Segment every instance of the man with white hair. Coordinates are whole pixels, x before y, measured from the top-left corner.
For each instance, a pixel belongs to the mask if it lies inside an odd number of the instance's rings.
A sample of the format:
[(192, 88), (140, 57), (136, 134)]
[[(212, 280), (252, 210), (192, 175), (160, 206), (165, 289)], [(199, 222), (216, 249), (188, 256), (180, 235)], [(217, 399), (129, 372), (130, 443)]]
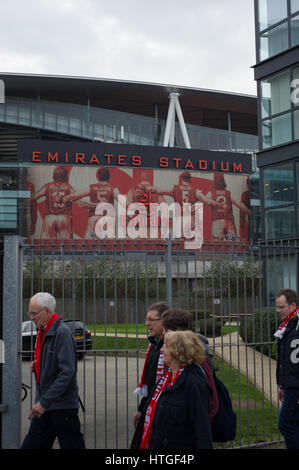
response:
[(52, 448), (56, 436), (62, 449), (85, 448), (83, 437), (80, 431), (80, 423), (78, 417), (79, 399), (76, 375), (77, 371), (76, 346), (71, 332), (59, 316), (55, 313), (56, 301), (54, 297), (48, 293), (42, 292), (34, 295), (30, 301), (28, 314), (38, 329), (34, 353), (34, 361), (31, 365), (31, 371), (35, 374), (36, 384), (36, 393), (35, 404), (32, 408), (28, 417), (31, 421), (29, 431), (22, 445), (22, 449), (41, 449)]

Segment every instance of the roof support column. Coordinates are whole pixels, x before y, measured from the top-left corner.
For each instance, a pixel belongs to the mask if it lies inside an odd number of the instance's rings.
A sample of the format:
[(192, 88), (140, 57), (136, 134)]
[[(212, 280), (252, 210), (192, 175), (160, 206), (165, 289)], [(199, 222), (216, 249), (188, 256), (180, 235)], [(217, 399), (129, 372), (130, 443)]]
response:
[(191, 148), (191, 147), (186, 127), (178, 97), (179, 97), (179, 93), (170, 93), (169, 98), (170, 100), (167, 119), (163, 145), (165, 147), (169, 146), (172, 147), (174, 146), (175, 126), (175, 113), (177, 113), (179, 123), (183, 138), (186, 148)]

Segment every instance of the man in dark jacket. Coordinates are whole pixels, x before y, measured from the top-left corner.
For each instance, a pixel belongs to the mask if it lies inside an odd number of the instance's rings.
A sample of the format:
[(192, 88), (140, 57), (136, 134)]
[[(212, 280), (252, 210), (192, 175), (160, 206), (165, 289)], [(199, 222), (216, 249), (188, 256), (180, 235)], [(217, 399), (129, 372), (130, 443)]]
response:
[(136, 429), (140, 417), (148, 398), (163, 374), (165, 368), (160, 351), (163, 345), (164, 341), (163, 337), (164, 331), (161, 321), (161, 317), (164, 312), (169, 309), (169, 305), (165, 302), (158, 302), (151, 305), (148, 309), (145, 321), (149, 331), (149, 335), (148, 339), (150, 343), (144, 365), (142, 375), (140, 381), (139, 386), (135, 391), (136, 394), (143, 395), (136, 414), (135, 413), (133, 424)]
[(41, 292), (34, 295), (31, 299), (29, 305), (29, 316), (35, 324), (37, 329), (37, 335), (34, 354), (34, 361), (31, 365), (31, 371), (35, 373), (36, 385), (36, 395), (35, 404), (32, 408), (28, 418), (32, 420), (29, 431), (22, 445), (22, 449), (38, 449), (52, 448), (56, 436), (62, 449), (85, 448), (83, 437), (80, 431), (80, 423), (78, 417), (79, 400), (76, 375), (77, 371), (76, 346), (70, 329), (66, 326), (55, 312), (56, 303), (55, 298), (48, 293)]
[(276, 293), (276, 309), (282, 321), (274, 336), (277, 338), (277, 383), (279, 387), (278, 397), (282, 401), (282, 405), (279, 416), (279, 430), (284, 437), (286, 445), (288, 449), (299, 449), (299, 307), (298, 296), (296, 292), (290, 289), (282, 289)]

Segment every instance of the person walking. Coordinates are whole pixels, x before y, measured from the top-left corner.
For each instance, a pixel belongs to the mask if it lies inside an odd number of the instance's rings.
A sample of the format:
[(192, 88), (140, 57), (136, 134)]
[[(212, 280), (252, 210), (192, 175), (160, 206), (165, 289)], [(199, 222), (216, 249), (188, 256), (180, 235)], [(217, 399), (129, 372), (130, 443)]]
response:
[(285, 440), (287, 449), (299, 449), (299, 308), (298, 295), (293, 289), (280, 289), (276, 295), (276, 309), (281, 319), (281, 323), (278, 329), (275, 333), (277, 340), (277, 383), (279, 387), (278, 396), (282, 403), (279, 415), (279, 429)]
[(56, 300), (50, 293), (41, 292), (34, 295), (30, 301), (28, 314), (37, 328), (37, 335), (34, 353), (34, 361), (31, 365), (31, 371), (35, 374), (36, 384), (36, 394), (35, 403), (30, 412), (28, 417), (31, 421), (28, 433), (23, 442), (21, 449), (51, 449), (57, 436), (61, 449), (84, 449), (85, 445), (78, 416), (79, 400), (76, 374), (77, 370), (77, 359), (74, 339), (70, 330), (55, 312)]
[(140, 420), (139, 427), (143, 424), (139, 433), (135, 433), (131, 448), (146, 449), (212, 449), (212, 433), (209, 415), (209, 408), (210, 390), (202, 369), (199, 365), (206, 359), (205, 347), (194, 332), (186, 330), (187, 331), (171, 331), (165, 334), (163, 347), (161, 348), (164, 363), (168, 368), (148, 400), (147, 405)]
[(142, 395), (143, 397), (134, 416), (133, 423), (134, 427), (136, 428), (143, 409), (147, 401), (147, 398), (151, 393), (162, 376), (166, 368), (166, 367), (163, 361), (163, 356), (161, 353), (161, 349), (164, 343), (163, 335), (164, 331), (161, 321), (161, 316), (170, 306), (165, 302), (158, 302), (148, 307), (147, 315), (145, 321), (149, 331), (149, 335), (148, 339), (150, 343), (147, 352), (140, 381), (138, 386), (134, 392), (137, 395)]
[[(218, 396), (213, 376), (214, 368), (212, 361), (213, 354), (211, 354), (207, 338), (203, 335), (197, 332), (197, 335), (204, 345), (206, 353), (206, 358), (202, 361), (201, 366), (203, 369), (209, 386), (211, 390), (211, 395), (209, 405), (209, 415), (211, 422), (219, 410), (219, 403)], [(165, 333), (169, 331), (186, 330), (193, 330), (193, 317), (192, 313), (186, 310), (178, 308), (170, 308), (162, 314), (161, 320)]]

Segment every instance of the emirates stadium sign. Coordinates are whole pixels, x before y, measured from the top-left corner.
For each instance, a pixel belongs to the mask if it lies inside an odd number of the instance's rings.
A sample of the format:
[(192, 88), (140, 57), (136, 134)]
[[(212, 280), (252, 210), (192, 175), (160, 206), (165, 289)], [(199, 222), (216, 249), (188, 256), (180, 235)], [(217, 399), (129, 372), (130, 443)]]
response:
[(249, 175), (251, 171), (251, 156), (237, 153), (217, 152), (172, 148), (136, 146), (100, 143), (56, 142), (35, 141), (27, 140), (19, 143), (19, 160), (31, 163), (25, 185), (31, 196), (24, 210), (28, 237), (34, 240), (59, 240), (64, 239), (91, 240), (95, 238), (112, 240), (141, 239), (164, 239), (170, 236), (184, 241), (184, 249), (200, 249), (203, 240), (235, 240), (248, 241), (250, 206)]

